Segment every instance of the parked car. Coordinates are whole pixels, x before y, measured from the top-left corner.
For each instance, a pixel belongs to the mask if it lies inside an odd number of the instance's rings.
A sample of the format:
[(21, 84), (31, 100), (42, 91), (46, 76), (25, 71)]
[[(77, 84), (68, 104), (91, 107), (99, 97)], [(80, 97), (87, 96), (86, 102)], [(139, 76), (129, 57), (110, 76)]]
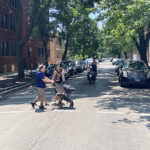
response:
[(87, 70), (89, 67), (89, 65), (87, 61), (85, 61), (85, 69)]
[(91, 63), (91, 59), (86, 59), (85, 62), (87, 66), (87, 68), (89, 68), (92, 62)]
[(91, 58), (89, 58), (85, 60), (87, 62), (88, 66), (89, 69), (90, 66), (93, 61), (93, 59)]
[(105, 59), (101, 58), (100, 57), (99, 62), (103, 62), (104, 60)]
[(80, 72), (78, 73), (82, 72), (81, 62), (82, 61), (79, 60), (75, 61), (76, 69), (77, 67), (77, 72)]
[(112, 63), (112, 65), (115, 65), (116, 63), (119, 59), (120, 58), (113, 58)]
[(69, 66), (70, 64), (71, 70), (71, 75), (77, 74), (77, 70), (76, 66), (75, 61), (70, 61)]
[(83, 71), (87, 68), (86, 67), (85, 61), (80, 61), (81, 65), (82, 72)]
[(55, 68), (55, 64), (53, 64), (49, 65), (46, 69), (45, 74), (48, 78), (52, 79), (54, 70)]
[(69, 67), (63, 62), (61, 62), (60, 65), (60, 70), (61, 72), (63, 68), (65, 71), (65, 78), (69, 78), (70, 76)]
[(77, 71), (76, 66), (74, 61), (64, 61), (63, 63), (68, 67), (69, 71), (69, 76), (71, 76), (77, 73)]
[(119, 79), (120, 86), (125, 87), (123, 86), (134, 85), (141, 85), (150, 86), (150, 70), (148, 66), (146, 66), (146, 64), (142, 61), (129, 61), (123, 66), (122, 71), (120, 74)]
[(110, 62), (114, 61), (113, 60), (113, 58), (110, 58)]
[(123, 66), (126, 62), (126, 60), (122, 59), (121, 59), (116, 63), (116, 67), (115, 70), (117, 74), (118, 76)]

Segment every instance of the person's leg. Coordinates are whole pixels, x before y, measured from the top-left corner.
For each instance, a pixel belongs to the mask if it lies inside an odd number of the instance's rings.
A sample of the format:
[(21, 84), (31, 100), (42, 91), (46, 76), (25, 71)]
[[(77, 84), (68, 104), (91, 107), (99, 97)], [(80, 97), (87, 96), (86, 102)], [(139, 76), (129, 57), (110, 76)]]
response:
[(41, 97), (40, 95), (36, 97), (33, 101), (35, 103), (39, 101), (40, 101)]
[(32, 107), (35, 108), (36, 102), (40, 101), (41, 98), (40, 93), (37, 87), (37, 90), (39, 94), (39, 96), (38, 96), (32, 101), (31, 102)]
[(44, 99), (45, 106), (49, 105), (46, 99), (46, 96)]
[(57, 98), (57, 93), (56, 89), (54, 89), (55, 91), (55, 95), (52, 99), (56, 102)]
[(44, 108), (43, 103), (44, 105), (44, 99), (46, 99), (45, 93), (45, 89), (43, 88), (38, 88), (38, 90), (40, 94), (41, 98), (40, 103), (40, 108)]

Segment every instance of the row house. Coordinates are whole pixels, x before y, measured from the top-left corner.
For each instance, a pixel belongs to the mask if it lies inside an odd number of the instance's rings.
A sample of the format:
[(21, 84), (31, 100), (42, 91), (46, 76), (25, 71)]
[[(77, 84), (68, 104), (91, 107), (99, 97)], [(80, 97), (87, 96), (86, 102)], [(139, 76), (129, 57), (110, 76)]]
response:
[(5, 72), (11, 71), (15, 71), (17, 68), (16, 48), (16, 44), (15, 41), (16, 35), (15, 31), (16, 27), (15, 20), (17, 13), (17, 1), (15, 0), (6, 0), (4, 1), (0, 1), (0, 73)]
[[(16, 20), (15, 19), (17, 15), (17, 0), (6, 0), (4, 1), (0, 1), (0, 73), (13, 72), (17, 71), (17, 67), (16, 46), (16, 32), (15, 34), (16, 24), (15, 25)], [(31, 37), (30, 37), (23, 49), (23, 52), (25, 69), (35, 69), (37, 68), (39, 64), (43, 64), (44, 62), (44, 53), (42, 43), (39, 42)], [(59, 43), (58, 39), (54, 38), (49, 42), (47, 46), (48, 56), (48, 63), (51, 64), (61, 62), (62, 56), (62, 49)], [(24, 37), (26, 33), (28, 25), (30, 24), (30, 18), (27, 14), (27, 12), (30, 8), (29, 4), (29, 0), (22, 0), (22, 6), (23, 11), (22, 18), (22, 37)]]

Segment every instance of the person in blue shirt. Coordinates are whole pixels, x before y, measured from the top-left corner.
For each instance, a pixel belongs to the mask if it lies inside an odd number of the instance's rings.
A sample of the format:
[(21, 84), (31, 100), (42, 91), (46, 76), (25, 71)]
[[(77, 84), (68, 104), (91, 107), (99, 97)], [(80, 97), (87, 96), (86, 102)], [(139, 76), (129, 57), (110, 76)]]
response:
[(46, 101), (45, 90), (46, 86), (46, 82), (53, 83), (53, 80), (50, 80), (50, 79), (46, 77), (44, 73), (45, 73), (45, 67), (44, 65), (40, 65), (37, 72), (36, 73), (36, 85), (39, 95), (40, 96), (38, 96), (31, 102), (31, 106), (34, 108), (35, 108), (36, 102), (40, 101), (40, 105), (39, 107), (40, 109), (44, 109), (43, 103), (48, 101)]

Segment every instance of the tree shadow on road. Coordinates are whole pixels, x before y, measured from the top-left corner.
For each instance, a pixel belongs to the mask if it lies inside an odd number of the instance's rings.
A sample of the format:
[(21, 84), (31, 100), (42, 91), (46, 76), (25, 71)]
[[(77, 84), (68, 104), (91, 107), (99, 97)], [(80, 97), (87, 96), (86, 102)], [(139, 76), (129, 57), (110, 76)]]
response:
[[(118, 82), (118, 78), (115, 74), (113, 70), (108, 70), (111, 72), (107, 72), (107, 70), (103, 69), (104, 73), (99, 76), (100, 80), (103, 80), (104, 84), (99, 95), (99, 99), (95, 107), (96, 108), (99, 110), (108, 110), (117, 111), (120, 109), (125, 109), (129, 111), (128, 114), (132, 114), (133, 113), (141, 115), (144, 114), (150, 114), (150, 98), (149, 100), (150, 94), (149, 89), (137, 86), (128, 87), (126, 88), (122, 88), (120, 87)], [(124, 123), (129, 124), (136, 123), (147, 122), (146, 128), (147, 126), (150, 130), (150, 116), (140, 116), (139, 119), (135, 120), (132, 120), (128, 118), (124, 118), (113, 122), (114, 123)]]

